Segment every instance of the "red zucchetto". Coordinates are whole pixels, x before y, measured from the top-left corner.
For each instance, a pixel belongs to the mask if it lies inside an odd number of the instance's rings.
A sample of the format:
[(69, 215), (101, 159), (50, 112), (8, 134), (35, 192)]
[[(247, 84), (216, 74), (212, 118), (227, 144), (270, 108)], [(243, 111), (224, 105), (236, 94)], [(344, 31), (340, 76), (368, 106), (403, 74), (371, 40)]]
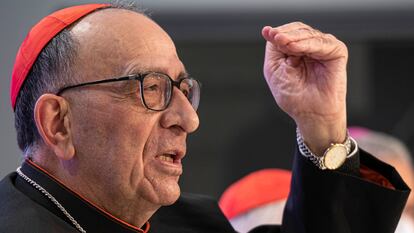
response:
[(97, 9), (108, 7), (111, 5), (107, 4), (87, 4), (67, 8), (57, 11), (45, 17), (33, 27), (31, 29), (18, 50), (12, 74), (11, 87), (10, 94), (13, 110), (15, 109), (16, 101), (22, 86), (27, 76), (41, 51), (49, 42), (53, 38), (61, 31), (75, 22), (79, 19), (93, 12)]

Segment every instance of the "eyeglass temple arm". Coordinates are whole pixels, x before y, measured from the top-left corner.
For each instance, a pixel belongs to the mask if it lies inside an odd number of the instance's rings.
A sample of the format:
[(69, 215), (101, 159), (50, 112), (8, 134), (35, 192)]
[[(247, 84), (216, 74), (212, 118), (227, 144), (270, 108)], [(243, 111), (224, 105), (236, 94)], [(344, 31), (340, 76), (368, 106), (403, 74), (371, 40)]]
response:
[(140, 80), (142, 79), (142, 75), (138, 74), (133, 74), (135, 75), (131, 75), (115, 78), (111, 79), (99, 80), (90, 82), (82, 83), (65, 87), (59, 90), (56, 94), (57, 95), (59, 95), (66, 90), (73, 88), (90, 85), (92, 85), (104, 83), (120, 81), (135, 80)]

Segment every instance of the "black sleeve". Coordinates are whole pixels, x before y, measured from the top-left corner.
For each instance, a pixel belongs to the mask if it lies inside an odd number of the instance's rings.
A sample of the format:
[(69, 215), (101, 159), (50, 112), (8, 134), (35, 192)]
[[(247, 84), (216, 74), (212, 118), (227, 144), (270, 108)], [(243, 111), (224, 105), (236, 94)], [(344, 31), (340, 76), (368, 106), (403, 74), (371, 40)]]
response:
[[(395, 189), (389, 189), (361, 178), (352, 169), (333, 171), (321, 170), (296, 151), (293, 166), (293, 171), (290, 194), (285, 208), (282, 226), (268, 225), (259, 226), (253, 229), (248, 233), (379, 233), (392, 233), (395, 229), (409, 194), (409, 190), (394, 168), (376, 159), (362, 150), (358, 156), (362, 165), (381, 174), (391, 182)], [(173, 205), (160, 208), (150, 220), (151, 232), (156, 233), (202, 233), (206, 232), (223, 233), (236, 233), (218, 207), (217, 203), (213, 199), (198, 195), (190, 194), (182, 194), (178, 201)]]
[[(362, 150), (358, 152), (361, 164), (381, 174), (391, 182), (395, 189), (389, 189), (361, 178), (353, 172), (320, 170), (296, 150), (293, 166), (293, 171), (290, 194), (285, 208), (281, 232), (286, 233), (369, 233), (390, 233), (394, 232), (409, 194), (409, 188), (402, 180), (394, 168), (376, 159)], [(258, 231), (252, 231), (252, 233), (268, 232), (265, 227)]]

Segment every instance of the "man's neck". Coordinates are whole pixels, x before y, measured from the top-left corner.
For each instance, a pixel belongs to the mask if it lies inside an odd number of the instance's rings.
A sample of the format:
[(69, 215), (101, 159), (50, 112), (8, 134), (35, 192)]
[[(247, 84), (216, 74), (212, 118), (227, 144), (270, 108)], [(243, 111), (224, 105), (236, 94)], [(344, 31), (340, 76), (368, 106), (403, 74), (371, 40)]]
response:
[(89, 179), (83, 179), (85, 176), (76, 161), (55, 163), (58, 161), (40, 159), (36, 158), (33, 158), (33, 162), (45, 170), (51, 176), (67, 187), (69, 189), (99, 209), (120, 220), (121, 221), (139, 228), (143, 226), (160, 207), (160, 206), (149, 202), (139, 196), (139, 195), (127, 197), (118, 190), (114, 190), (113, 188), (105, 187), (106, 182), (96, 181)]

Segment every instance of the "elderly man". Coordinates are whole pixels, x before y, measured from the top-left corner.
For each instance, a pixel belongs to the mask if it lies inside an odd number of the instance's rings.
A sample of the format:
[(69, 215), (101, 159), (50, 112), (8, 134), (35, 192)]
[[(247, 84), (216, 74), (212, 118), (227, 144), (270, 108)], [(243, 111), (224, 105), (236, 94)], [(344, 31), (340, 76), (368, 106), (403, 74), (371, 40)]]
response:
[[(197, 129), (199, 122), (196, 111), (199, 103), (200, 87), (199, 82), (188, 76), (171, 39), (158, 25), (140, 12), (111, 5), (93, 4), (63, 9), (45, 18), (33, 27), (18, 52), (12, 79), (11, 99), (14, 110), (19, 144), (26, 158), (21, 167), (0, 182), (0, 232), (188, 232), (234, 232), (214, 201), (198, 195), (180, 194), (178, 180), (182, 172), (181, 161), (186, 153), (186, 136)], [(262, 34), (267, 43), (264, 70), (266, 80), (278, 105), (296, 121), (298, 136), (298, 150), (295, 157), (291, 190), (282, 226), (261, 226), (251, 232), (393, 232), (408, 195), (408, 188), (392, 168), (361, 152), (346, 133), (346, 106), (345, 102), (347, 47), (332, 35), (322, 33), (302, 23), (292, 23), (278, 27), (263, 27)], [(363, 162), (364, 176), (360, 174), (359, 159)]]

